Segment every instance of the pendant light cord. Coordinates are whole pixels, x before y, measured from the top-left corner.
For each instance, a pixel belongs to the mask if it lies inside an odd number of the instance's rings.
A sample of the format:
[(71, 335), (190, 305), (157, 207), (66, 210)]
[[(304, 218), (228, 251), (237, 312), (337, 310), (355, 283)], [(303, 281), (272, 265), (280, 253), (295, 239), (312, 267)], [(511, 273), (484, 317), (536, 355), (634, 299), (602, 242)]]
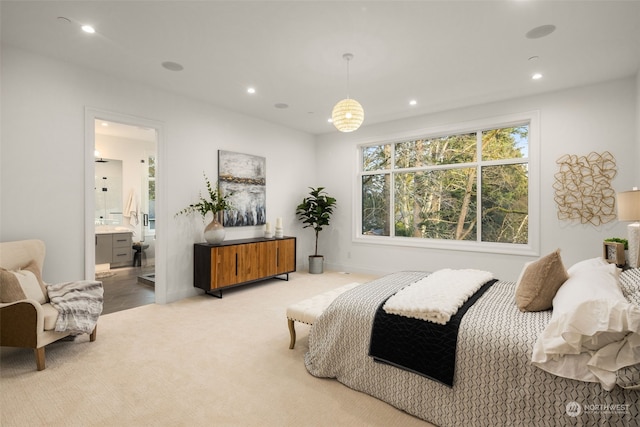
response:
[(349, 53), (344, 53), (343, 56), (347, 63), (347, 99), (350, 99), (350, 70), (349, 63), (352, 58), (353, 58), (353, 54)]
[(347, 57), (346, 62), (347, 60), (347, 99), (350, 99), (350, 70), (349, 66), (350, 58)]

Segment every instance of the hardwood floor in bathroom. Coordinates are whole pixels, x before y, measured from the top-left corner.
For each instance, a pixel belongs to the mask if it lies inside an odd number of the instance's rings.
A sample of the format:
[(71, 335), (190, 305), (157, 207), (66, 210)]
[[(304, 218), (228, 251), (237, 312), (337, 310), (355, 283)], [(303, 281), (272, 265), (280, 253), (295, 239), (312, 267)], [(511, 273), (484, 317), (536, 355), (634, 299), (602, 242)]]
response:
[(155, 293), (153, 282), (149, 280), (139, 279), (139, 276), (154, 273), (154, 266), (146, 266), (142, 267), (129, 267), (117, 268), (110, 270), (110, 273), (116, 273), (110, 277), (97, 278), (96, 280), (102, 281), (104, 290), (103, 315), (115, 312), (129, 309), (155, 302)]

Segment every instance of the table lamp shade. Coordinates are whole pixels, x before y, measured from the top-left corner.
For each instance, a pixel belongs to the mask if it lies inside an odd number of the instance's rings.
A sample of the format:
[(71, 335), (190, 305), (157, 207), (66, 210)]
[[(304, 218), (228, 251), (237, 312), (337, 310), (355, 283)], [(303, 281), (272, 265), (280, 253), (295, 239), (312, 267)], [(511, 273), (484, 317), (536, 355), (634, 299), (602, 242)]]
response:
[(639, 190), (623, 192), (617, 194), (617, 203), (618, 219), (621, 221), (636, 221), (628, 226), (628, 238), (629, 256), (628, 263), (630, 267), (635, 268), (640, 267), (640, 222), (640, 192)]
[(640, 190), (622, 192), (617, 194), (618, 208), (618, 219), (621, 221), (636, 221), (640, 220)]

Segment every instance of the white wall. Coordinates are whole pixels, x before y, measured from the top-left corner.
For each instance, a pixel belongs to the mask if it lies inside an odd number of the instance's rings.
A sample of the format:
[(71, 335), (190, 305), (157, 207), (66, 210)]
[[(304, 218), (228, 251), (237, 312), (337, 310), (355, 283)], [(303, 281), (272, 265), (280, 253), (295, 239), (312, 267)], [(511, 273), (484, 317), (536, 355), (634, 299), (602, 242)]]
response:
[[(636, 150), (637, 154), (636, 159), (636, 164), (640, 166), (640, 71), (638, 71), (636, 79), (636, 103), (635, 107), (636, 127)], [(636, 167), (636, 182), (634, 185), (640, 188), (640, 167)]]
[[(625, 225), (615, 222), (596, 228), (557, 220), (552, 187), (553, 175), (557, 170), (556, 159), (566, 153), (583, 155), (608, 150), (617, 158), (618, 174), (612, 183), (618, 192), (640, 183), (637, 165), (640, 158), (637, 103), (640, 98), (636, 77), (555, 93), (451, 111), (361, 128), (352, 134), (331, 133), (318, 138), (136, 83), (122, 80), (4, 46), (1, 65), (2, 91), (0, 169), (0, 241), (40, 237), (47, 245), (45, 280), (52, 281), (83, 278), (84, 274), (85, 180), (85, 107), (91, 107), (163, 122), (163, 136), (159, 153), (164, 157), (164, 200), (166, 252), (166, 302), (198, 293), (192, 286), (192, 243), (202, 241), (202, 224), (198, 218), (173, 218), (173, 214), (192, 202), (204, 188), (202, 171), (214, 179), (217, 173), (217, 150), (221, 149), (263, 156), (267, 158), (267, 209), (270, 222), (283, 216), (285, 234), (298, 236), (298, 268), (303, 268), (313, 248), (313, 232), (302, 229), (293, 212), (309, 186), (324, 185), (339, 202), (332, 225), (320, 235), (320, 252), (326, 255), (327, 268), (384, 273), (404, 269), (433, 269), (447, 266), (491, 269), (501, 278), (514, 279), (528, 257), (364, 245), (352, 242), (352, 184), (356, 175), (356, 143), (411, 129), (420, 129), (538, 109), (541, 119), (542, 195), (541, 253), (560, 247), (568, 265), (581, 259), (600, 255), (602, 238), (626, 235)], [(261, 235), (257, 227), (226, 230), (229, 239)]]
[[(295, 206), (315, 177), (315, 155), (314, 138), (306, 134), (228, 111), (140, 84), (107, 76), (96, 71), (80, 68), (3, 45), (1, 69), (2, 85), (1, 175), (0, 240), (5, 241), (32, 238), (43, 239), (48, 247), (43, 278), (51, 282), (84, 278), (85, 248), (85, 106), (162, 122), (164, 133), (158, 153), (165, 156), (160, 181), (165, 183), (163, 204), (166, 215), (165, 224), (157, 224), (166, 241), (166, 294), (161, 299), (170, 301), (198, 293), (192, 285), (192, 243), (202, 241), (202, 221), (196, 217), (174, 218), (173, 214), (197, 199), (199, 191), (204, 191), (203, 171), (213, 180), (217, 175), (217, 150), (222, 149), (267, 157), (267, 214), (272, 223), (276, 217), (283, 217), (285, 234), (296, 234)], [(259, 226), (227, 229), (227, 239), (250, 237), (263, 234)], [(305, 233), (297, 243), (302, 247), (309, 246), (312, 238)], [(306, 256), (298, 250), (299, 265)]]
[(610, 151), (617, 160), (618, 173), (612, 182), (616, 192), (630, 189), (638, 180), (638, 146), (636, 133), (638, 118), (635, 107), (638, 100), (635, 77), (553, 93), (428, 115), (365, 127), (351, 134), (327, 134), (318, 138), (318, 185), (325, 186), (331, 195), (336, 197), (339, 204), (332, 226), (321, 236), (320, 245), (329, 268), (377, 272), (417, 269), (432, 270), (445, 267), (487, 268), (501, 278), (515, 280), (523, 263), (536, 258), (521, 256), (370, 245), (353, 242), (352, 217), (354, 207), (352, 183), (357, 173), (357, 144), (398, 133), (535, 110), (540, 111), (541, 153), (541, 255), (561, 247), (563, 259), (568, 266), (581, 259), (601, 256), (602, 238), (627, 235), (625, 225), (616, 221), (597, 227), (558, 220), (552, 185), (557, 168), (556, 160), (564, 154), (586, 155), (591, 152)]

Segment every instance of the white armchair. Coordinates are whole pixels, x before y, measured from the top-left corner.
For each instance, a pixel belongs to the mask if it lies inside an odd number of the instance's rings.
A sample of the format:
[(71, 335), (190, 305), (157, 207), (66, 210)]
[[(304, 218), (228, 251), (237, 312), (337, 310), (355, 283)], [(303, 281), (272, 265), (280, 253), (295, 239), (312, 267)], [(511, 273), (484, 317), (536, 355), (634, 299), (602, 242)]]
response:
[[(37, 370), (45, 370), (45, 346), (71, 334), (67, 332), (56, 332), (55, 328), (58, 312), (49, 302), (46, 287), (41, 286), (45, 298), (34, 298), (33, 295), (38, 293), (36, 287), (32, 285), (32, 294), (28, 288), (25, 292), (26, 298), (11, 302), (0, 302), (0, 346), (34, 348)], [(41, 283), (42, 271), (45, 254), (45, 243), (39, 240), (22, 240), (24, 241), (4, 242), (0, 243), (0, 265), (3, 277), (0, 283), (0, 301), (12, 300), (8, 295), (10, 291), (6, 274), (24, 269), (28, 264), (36, 277)], [(90, 341), (95, 342), (97, 325), (90, 334)]]

